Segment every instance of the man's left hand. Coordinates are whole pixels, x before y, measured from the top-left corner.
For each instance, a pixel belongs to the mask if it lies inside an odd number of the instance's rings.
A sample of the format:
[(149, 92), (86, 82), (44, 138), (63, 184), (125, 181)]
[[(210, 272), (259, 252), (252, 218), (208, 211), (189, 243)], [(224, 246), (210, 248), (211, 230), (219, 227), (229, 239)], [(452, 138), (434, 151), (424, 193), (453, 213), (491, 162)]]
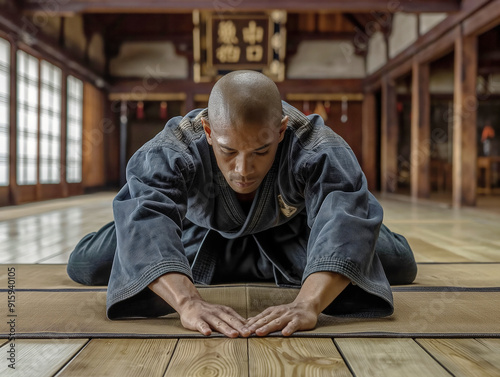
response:
[(297, 303), (293, 303), (270, 307), (254, 317), (249, 318), (246, 325), (250, 332), (254, 333), (259, 336), (264, 336), (275, 331), (282, 331), (283, 336), (290, 336), (295, 332), (301, 330), (308, 330), (313, 329), (316, 325), (318, 316), (312, 307), (304, 303)]
[(328, 272), (317, 272), (308, 276), (301, 288), (296, 298), (292, 303), (269, 307), (256, 316), (248, 319), (246, 326), (250, 332), (263, 337), (271, 332), (282, 330), (283, 336), (291, 336), (295, 331), (313, 329), (317, 323), (318, 316), (345, 288), (349, 284), (350, 280), (344, 276), (336, 273)]

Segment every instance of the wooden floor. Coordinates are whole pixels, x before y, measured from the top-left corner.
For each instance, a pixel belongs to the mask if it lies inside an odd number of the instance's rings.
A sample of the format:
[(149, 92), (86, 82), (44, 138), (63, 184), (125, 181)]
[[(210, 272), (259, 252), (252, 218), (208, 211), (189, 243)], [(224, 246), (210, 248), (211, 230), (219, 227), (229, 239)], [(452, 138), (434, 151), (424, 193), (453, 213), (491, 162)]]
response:
[[(354, 376), (500, 376), (500, 339), (424, 339), (390, 338), (255, 338), (245, 339), (200, 338), (196, 339), (52, 339), (39, 340), (16, 339), (16, 370), (8, 369), (8, 343), (1, 348), (0, 376), (176, 376)], [(111, 200), (114, 193), (101, 193), (87, 196), (0, 209), (0, 263), (7, 265), (13, 263), (66, 263), (70, 252), (81, 237), (112, 220)], [(418, 205), (403, 201), (383, 199), (385, 222), (392, 230), (404, 234), (410, 240), (418, 263), (441, 262), (500, 262), (500, 211), (472, 209), (456, 210), (434, 203)], [(500, 197), (489, 200), (490, 205), (500, 209)]]

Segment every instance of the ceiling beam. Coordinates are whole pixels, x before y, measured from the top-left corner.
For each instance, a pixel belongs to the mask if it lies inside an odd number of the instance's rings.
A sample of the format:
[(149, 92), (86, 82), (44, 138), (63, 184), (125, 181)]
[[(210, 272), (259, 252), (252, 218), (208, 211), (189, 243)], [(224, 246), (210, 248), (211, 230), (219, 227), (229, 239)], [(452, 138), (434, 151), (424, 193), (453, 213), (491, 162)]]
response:
[(135, 13), (140, 12), (144, 13), (181, 12), (191, 13), (193, 9), (208, 10), (219, 12), (267, 10), (281, 9), (289, 11), (311, 11), (315, 10), (345, 12), (393, 12), (397, 11), (412, 12), (452, 12), (459, 11), (461, 7), (461, 0), (402, 0), (398, 1), (376, 0), (311, 0), (307, 1), (301, 0), (243, 0), (147, 0), (140, 1), (134, 0), (106, 0), (102, 1), (90, 0), (52, 1), (47, 2), (38, 0), (26, 0), (22, 3), (23, 11), (27, 13), (38, 12), (45, 12), (51, 15), (83, 13)]

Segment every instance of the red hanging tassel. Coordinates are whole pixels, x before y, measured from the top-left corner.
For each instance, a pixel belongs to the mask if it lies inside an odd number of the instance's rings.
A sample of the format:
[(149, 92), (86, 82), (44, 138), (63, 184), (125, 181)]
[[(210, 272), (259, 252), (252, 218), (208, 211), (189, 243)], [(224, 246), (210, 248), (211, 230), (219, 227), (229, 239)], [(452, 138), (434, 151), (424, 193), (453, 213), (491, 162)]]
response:
[(168, 115), (168, 106), (166, 101), (162, 101), (160, 105), (160, 119), (165, 120), (163, 119), (167, 119)]
[(144, 117), (144, 103), (141, 101), (140, 100), (137, 104), (136, 113), (136, 118), (139, 119), (143, 119)]

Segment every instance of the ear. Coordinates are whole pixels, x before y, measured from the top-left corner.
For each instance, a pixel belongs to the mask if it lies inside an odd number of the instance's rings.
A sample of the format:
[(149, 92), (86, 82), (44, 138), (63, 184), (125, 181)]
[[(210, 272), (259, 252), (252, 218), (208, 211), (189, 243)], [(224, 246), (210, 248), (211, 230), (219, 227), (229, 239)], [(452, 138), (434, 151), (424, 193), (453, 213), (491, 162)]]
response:
[(280, 143), (283, 139), (285, 135), (285, 132), (287, 128), (289, 118), (287, 117), (289, 116), (285, 116), (281, 121), (281, 126), (279, 131), (280, 137), (279, 136), (279, 141)]
[(207, 118), (201, 118), (202, 123), (206, 137), (207, 141), (210, 145), (212, 145), (211, 132), (210, 124), (209, 123), (206, 119)]

